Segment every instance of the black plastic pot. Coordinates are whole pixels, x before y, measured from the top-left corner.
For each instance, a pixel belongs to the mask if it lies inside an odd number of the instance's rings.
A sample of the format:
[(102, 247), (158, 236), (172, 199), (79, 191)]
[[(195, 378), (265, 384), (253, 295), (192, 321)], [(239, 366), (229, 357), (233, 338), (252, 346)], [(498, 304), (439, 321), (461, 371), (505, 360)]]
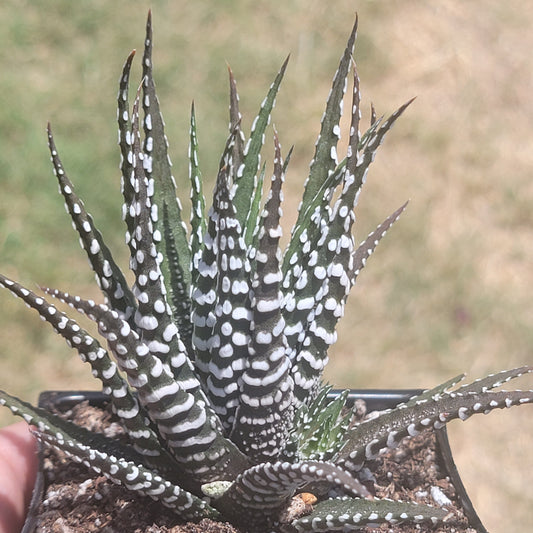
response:
[[(475, 528), (478, 533), (488, 533), (475, 510), (463, 484), (453, 458), (445, 426), (441, 429), (435, 430), (437, 445), (437, 460), (444, 473), (449, 477), (456, 490), (465, 514), (471, 527)], [(375, 389), (368, 389), (362, 390), (352, 389), (348, 397), (347, 404), (351, 405), (358, 399), (365, 400), (368, 412), (392, 408), (401, 403), (422, 392), (422, 389), (389, 390)], [(104, 405), (108, 400), (107, 396), (97, 391), (45, 391), (39, 395), (39, 406), (48, 410), (56, 409), (65, 411), (82, 401), (88, 400), (91, 405), (98, 406)], [(21, 533), (32, 533), (36, 530), (39, 507), (44, 491), (44, 473), (42, 467), (42, 451), (40, 447), (40, 466), (37, 476), (27, 517)], [(329, 395), (333, 398), (342, 391), (332, 391)]]

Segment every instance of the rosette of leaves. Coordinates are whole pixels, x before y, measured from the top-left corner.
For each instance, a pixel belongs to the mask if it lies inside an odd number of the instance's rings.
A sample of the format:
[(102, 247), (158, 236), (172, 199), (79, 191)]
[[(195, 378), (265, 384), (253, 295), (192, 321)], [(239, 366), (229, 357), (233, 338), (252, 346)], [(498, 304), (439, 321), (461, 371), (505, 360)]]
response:
[[(133, 52), (127, 59), (119, 82), (118, 111), (124, 218), (134, 280), (131, 289), (64, 169), (49, 126), (48, 137), (52, 162), (65, 203), (105, 298), (103, 304), (47, 288), (42, 290), (95, 321), (107, 347), (54, 304), (2, 275), (0, 283), (32, 308), (68, 342), (91, 367), (129, 439), (129, 445), (87, 430), (1, 391), (0, 402), (27, 421), (38, 438), (129, 489), (160, 501), (186, 520), (224, 519), (250, 531), (353, 531), (366, 524), (404, 521), (437, 523), (449, 515), (446, 509), (410, 503), (373, 499), (358, 477), (358, 471), (371, 459), (410, 436), (442, 426), (450, 420), (533, 401), (533, 392), (492, 390), (503, 383), (532, 369), (524, 368), (504, 372), (458, 388), (454, 379), (370, 420), (354, 422), (354, 412), (345, 406), (346, 393), (331, 401), (321, 378), (348, 295), (371, 252), (405, 208), (403, 204), (357, 247), (353, 238), (354, 210), (369, 167), (385, 135), (410, 102), (383, 120), (373, 112), (369, 129), (361, 136), (359, 82), (352, 56), (356, 35), (355, 23), (333, 81), (297, 219), (284, 253), (280, 250), (282, 185), (291, 153), (284, 157), (275, 131), (272, 179), (266, 185), (261, 150), (287, 60), (269, 89), (248, 136), (242, 131), (235, 80), (230, 70), (230, 131), (220, 162), (211, 206), (207, 212), (203, 192), (194, 108), (191, 113), (189, 159), (192, 207), (189, 227), (184, 223), (171, 169), (163, 123), (152, 74), (152, 29), (149, 15), (144, 49), (142, 82), (130, 108), (128, 91)], [(349, 138), (346, 156), (339, 161), (337, 154), (342, 106), (349, 77), (352, 81)], [(301, 515), (289, 511), (294, 495), (311, 489), (318, 501)]]

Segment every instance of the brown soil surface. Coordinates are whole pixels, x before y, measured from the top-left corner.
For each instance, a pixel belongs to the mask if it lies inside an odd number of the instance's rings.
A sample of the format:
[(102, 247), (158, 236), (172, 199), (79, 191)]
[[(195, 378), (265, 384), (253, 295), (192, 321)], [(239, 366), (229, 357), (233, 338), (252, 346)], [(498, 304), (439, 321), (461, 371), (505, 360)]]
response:
[[(93, 532), (114, 533), (243, 533), (229, 524), (204, 520), (197, 524), (180, 522), (179, 518), (164, 506), (146, 497), (140, 497), (94, 473), (84, 466), (67, 459), (62, 452), (49, 448), (44, 451), (45, 493), (39, 512), (38, 533), (89, 533)], [(361, 528), (361, 533), (376, 531), (402, 533), (438, 532), (447, 533), (476, 533), (475, 529), (469, 527), (457, 501), (455, 488), (443, 474), (436, 462), (435, 438), (432, 432), (405, 441), (400, 447), (372, 462), (365, 471), (370, 488), (379, 497), (437, 505), (439, 498), (449, 498), (450, 520), (446, 525), (434, 527), (403, 525), (392, 526), (384, 524), (377, 529)], [(118, 425), (111, 423), (111, 415), (107, 412), (82, 404), (66, 414), (77, 423), (96, 431), (117, 433)]]

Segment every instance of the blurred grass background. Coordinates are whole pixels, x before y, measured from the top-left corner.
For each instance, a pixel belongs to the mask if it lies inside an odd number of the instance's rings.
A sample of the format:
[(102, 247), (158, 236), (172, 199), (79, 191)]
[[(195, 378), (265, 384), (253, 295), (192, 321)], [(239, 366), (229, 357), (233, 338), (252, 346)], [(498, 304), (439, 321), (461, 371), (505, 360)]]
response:
[[(361, 22), (356, 52), (365, 112), (373, 101), (379, 113), (389, 113), (412, 96), (418, 97), (387, 139), (372, 168), (358, 213), (358, 240), (408, 198), (412, 199), (407, 211), (384, 240), (358, 282), (340, 327), (327, 378), (337, 386), (384, 388), (429, 387), (465, 371), (473, 378), (505, 368), (533, 363), (533, 179), (533, 56), (533, 8), (523, 2), (494, 0), (426, 2), (411, 0), (354, 1), (288, 0), (283, 3), (242, 0), (214, 2), (154, 1), (3, 1), (0, 7), (0, 271), (32, 287), (38, 283), (97, 298), (99, 294), (63, 208), (49, 162), (44, 129), (50, 119), (66, 169), (113, 250), (127, 264), (121, 220), (115, 117), (116, 84), (123, 61), (133, 47), (142, 48), (146, 9), (153, 8), (155, 32), (155, 72), (178, 184), (186, 200), (188, 114), (191, 101), (195, 99), (204, 176), (213, 178), (227, 129), (227, 60), (238, 81), (246, 129), (287, 52), (292, 56), (273, 118), (285, 150), (296, 144), (285, 189), (287, 226), (293, 221), (333, 74), (357, 10)], [(533, 413), (526, 407), (449, 426), (455, 458), (476, 507), (491, 532), (524, 531), (533, 527), (533, 499), (530, 488), (533, 478)], [(32, 313), (6, 293), (0, 296), (0, 387), (34, 402), (40, 389), (95, 388), (87, 367)], [(11, 422), (9, 413), (1, 411), (0, 424)], [(517, 385), (532, 388), (527, 378)]]

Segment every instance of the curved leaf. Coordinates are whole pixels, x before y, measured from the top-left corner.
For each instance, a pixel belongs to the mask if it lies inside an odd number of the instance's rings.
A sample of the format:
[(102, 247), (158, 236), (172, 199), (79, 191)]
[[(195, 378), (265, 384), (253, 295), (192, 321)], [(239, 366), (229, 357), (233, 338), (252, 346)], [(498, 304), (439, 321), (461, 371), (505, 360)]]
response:
[[(363, 422), (347, 432), (345, 444), (335, 462), (351, 471), (360, 469), (366, 461), (374, 458), (388, 449), (395, 448), (403, 438), (416, 435), (422, 431), (441, 428), (450, 421), (457, 418), (465, 420), (474, 414), (482, 413), (486, 414), (495, 409), (504, 408), (533, 402), (533, 391), (518, 391), (483, 392), (473, 391), (467, 386), (462, 390), (442, 392), (431, 397), (425, 392), (419, 400), (416, 396), (406, 404), (402, 404), (392, 410), (384, 412), (377, 417)], [(521, 368), (517, 376), (526, 371), (532, 371), (533, 367)]]
[(130, 436), (135, 448), (149, 458), (152, 463), (158, 463), (157, 456), (166, 455), (160, 444), (158, 437), (152, 430), (147, 422), (146, 416), (129, 387), (118, 371), (117, 365), (112, 361), (108, 353), (95, 338), (82, 328), (76, 322), (43, 298), (4, 276), (0, 275), (0, 285), (11, 291), (13, 295), (20, 298), (30, 307), (36, 310), (43, 319), (77, 351), (83, 362), (88, 362), (91, 367), (94, 376), (102, 382), (104, 393), (109, 394), (112, 407)]
[(219, 514), (204, 501), (160, 476), (142, 464), (143, 458), (124, 446), (120, 446), (116, 440), (93, 432), (53, 415), (42, 409), (34, 407), (0, 390), (0, 404), (5, 405), (15, 414), (24, 418), (28, 424), (36, 426), (35, 435), (45, 443), (59, 448), (75, 461), (83, 463), (95, 471), (104, 475), (112, 481), (125, 486), (126, 488), (151, 497), (179, 513), (182, 517), (195, 520), (205, 517), (216, 518)]
[(49, 148), (55, 174), (59, 183), (59, 189), (65, 200), (66, 207), (72, 219), (73, 224), (80, 237), (80, 242), (88, 257), (90, 265), (94, 272), (98, 283), (108, 302), (128, 320), (131, 319), (136, 308), (136, 303), (122, 272), (115, 262), (109, 249), (105, 244), (101, 234), (95, 226), (92, 217), (86, 210), (83, 202), (77, 195), (73, 185), (66, 174), (56, 148), (50, 125), (48, 124), (47, 131)]
[(287, 506), (292, 496), (299, 490), (309, 484), (324, 483), (326, 487), (340, 487), (349, 494), (367, 496), (369, 492), (360, 482), (342, 469), (331, 463), (315, 461), (305, 461), (292, 464), (285, 462), (264, 463), (253, 467), (242, 473), (231, 486), (214, 504), (219, 509), (239, 523), (243, 524), (247, 530), (254, 531), (264, 530), (275, 525), (279, 520), (280, 514)]

